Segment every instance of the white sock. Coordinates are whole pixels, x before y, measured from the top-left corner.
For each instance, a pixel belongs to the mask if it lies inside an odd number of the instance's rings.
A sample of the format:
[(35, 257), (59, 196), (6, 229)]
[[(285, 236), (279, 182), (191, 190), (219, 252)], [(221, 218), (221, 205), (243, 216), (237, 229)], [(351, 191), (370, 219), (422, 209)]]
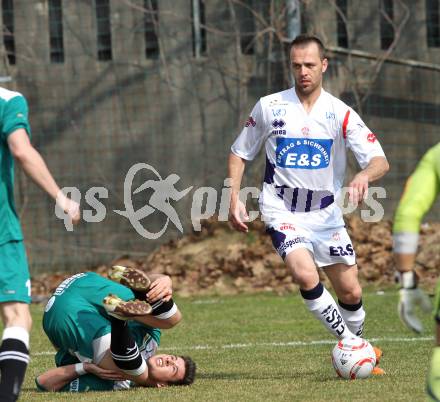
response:
[(3, 332), (2, 341), (6, 339), (12, 338), (17, 339), (24, 343), (27, 349), (29, 349), (29, 334), (27, 330), (25, 328), (17, 326), (14, 326), (10, 327), (6, 327)]
[[(346, 323), (349, 330), (357, 336), (362, 337), (363, 335), (363, 330), (365, 318), (366, 314), (361, 301), (358, 305), (347, 305), (338, 301), (340, 311), (342, 316)], [(347, 309), (348, 306), (351, 309)], [(356, 310), (352, 309), (356, 308)]]
[(347, 337), (354, 337), (354, 335), (347, 326), (342, 316), (334, 299), (320, 282), (316, 287), (310, 290), (300, 290), (306, 305), (315, 317), (326, 327), (329, 332), (339, 339)]

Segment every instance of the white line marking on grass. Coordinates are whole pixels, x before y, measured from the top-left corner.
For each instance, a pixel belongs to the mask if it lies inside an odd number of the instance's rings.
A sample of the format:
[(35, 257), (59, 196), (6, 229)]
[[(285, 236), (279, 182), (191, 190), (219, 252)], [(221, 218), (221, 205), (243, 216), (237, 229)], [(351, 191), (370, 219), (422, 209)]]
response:
[[(159, 349), (162, 351), (199, 350), (209, 350), (232, 349), (264, 347), (293, 347), (335, 344), (336, 340), (325, 339), (327, 340), (303, 341), (275, 342), (249, 343), (228, 344), (216, 346), (205, 345), (183, 346), (171, 346)], [(405, 337), (390, 338), (384, 337), (386, 338), (370, 338), (369, 342), (389, 342), (393, 343), (398, 342), (422, 342), (433, 341), (434, 337), (419, 337), (403, 338)], [(54, 355), (56, 353), (48, 350), (43, 352), (32, 353), (32, 356)]]
[(191, 303), (196, 305), (201, 304), (223, 304), (223, 301), (222, 301), (218, 299), (210, 299), (206, 300), (196, 300)]
[[(183, 349), (187, 350), (218, 349), (235, 349), (259, 347), (294, 347), (335, 344), (337, 340), (318, 340), (314, 341), (301, 341), (279, 342), (246, 343), (234, 344), (229, 344), (217, 346), (202, 345), (178, 347), (172, 346), (164, 348), (159, 348), (162, 350), (178, 350)], [(433, 341), (434, 337), (422, 337), (404, 338), (372, 338), (368, 340), (371, 342), (416, 342)]]

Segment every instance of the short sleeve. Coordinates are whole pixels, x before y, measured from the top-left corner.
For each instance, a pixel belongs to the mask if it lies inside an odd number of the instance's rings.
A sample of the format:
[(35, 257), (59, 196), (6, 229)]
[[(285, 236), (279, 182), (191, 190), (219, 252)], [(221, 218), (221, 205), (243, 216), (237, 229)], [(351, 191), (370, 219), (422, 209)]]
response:
[(265, 126), (261, 103), (260, 100), (254, 107), (251, 114), (248, 118), (243, 129), (230, 149), (232, 153), (246, 160), (253, 160), (258, 153), (265, 139)]
[(28, 117), (28, 106), (26, 100), (23, 96), (19, 95), (14, 97), (8, 101), (6, 103), (4, 107), (2, 125), (2, 135), (5, 139), (12, 133), (16, 130), (20, 128), (24, 128), (30, 137), (31, 132)]
[(354, 154), (361, 168), (364, 169), (373, 157), (379, 156), (386, 157), (381, 146), (375, 135), (365, 124), (357, 113), (351, 108), (347, 108), (342, 125), (342, 132), (348, 148), (350, 148)]

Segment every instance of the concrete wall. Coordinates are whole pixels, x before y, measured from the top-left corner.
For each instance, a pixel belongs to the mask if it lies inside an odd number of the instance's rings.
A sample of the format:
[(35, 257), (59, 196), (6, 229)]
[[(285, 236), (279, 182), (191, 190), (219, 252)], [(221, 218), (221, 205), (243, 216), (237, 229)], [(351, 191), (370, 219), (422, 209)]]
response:
[[(252, 60), (237, 53), (234, 40), (226, 35), (208, 34), (208, 54), (198, 60), (194, 59), (192, 49), (190, 2), (159, 1), (159, 26), (161, 54), (159, 60), (145, 60), (144, 49), (142, 1), (132, 2), (133, 6), (112, 0), (111, 7), (112, 45), (113, 61), (97, 61), (96, 24), (93, 1), (63, 1), (65, 64), (49, 63), (48, 12), (46, 1), (27, 2), (19, 1), (14, 2), (17, 64), (9, 67), (14, 78), (9, 86), (21, 91), (29, 101), (34, 144), (39, 148), (60, 185), (78, 187), (83, 194), (92, 186), (105, 186), (109, 191), (109, 198), (103, 201), (108, 212), (104, 222), (84, 224), (74, 230), (74, 234), (66, 232), (61, 222), (54, 216), (52, 203), (20, 173), (17, 182), (17, 197), (33, 272), (45, 269), (76, 270), (111, 259), (123, 253), (144, 254), (168, 239), (181, 234), (171, 223), (161, 240), (147, 240), (137, 234), (130, 223), (112, 210), (124, 210), (124, 179), (130, 167), (139, 162), (149, 163), (164, 178), (175, 172), (181, 178), (176, 187), (181, 190), (191, 186), (213, 186), (221, 190), (226, 173), (226, 160), (230, 145), (249, 106), (245, 89), (251, 73)], [(221, 1), (206, 2), (206, 17), (213, 29), (225, 31), (231, 28), (230, 14), (225, 3)], [(174, 205), (187, 233), (190, 229), (192, 193)], [(158, 231), (166, 221), (164, 215), (158, 211), (142, 222), (150, 232)], [(152, 193), (148, 191), (134, 198), (135, 209), (144, 206)], [(134, 184), (138, 186), (153, 175), (144, 170), (137, 175)]]

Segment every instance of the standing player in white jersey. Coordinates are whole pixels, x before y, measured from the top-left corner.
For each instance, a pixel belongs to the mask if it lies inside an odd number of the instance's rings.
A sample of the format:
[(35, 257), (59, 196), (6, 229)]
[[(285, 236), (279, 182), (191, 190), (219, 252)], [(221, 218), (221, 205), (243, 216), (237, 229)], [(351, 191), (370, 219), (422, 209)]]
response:
[[(358, 205), (367, 194), (369, 183), (382, 177), (390, 168), (381, 147), (373, 133), (368, 129), (356, 112), (341, 101), (322, 89), (322, 77), (328, 66), (322, 42), (315, 36), (301, 35), (292, 41), (290, 48), (290, 58), (295, 84), (293, 88), (261, 98), (254, 108), (243, 130), (232, 146), (228, 166), (232, 184), (230, 220), (236, 231), (248, 232), (246, 207), (238, 197), (246, 160), (253, 160), (264, 143), (266, 152), (266, 168), (263, 188), (259, 201), (261, 213), (275, 248), (292, 274), (294, 280), (299, 286), (306, 305), (316, 318), (337, 338), (362, 334), (365, 314), (362, 304), (362, 290), (358, 280), (358, 272), (353, 247), (345, 227), (341, 211), (335, 202), (343, 184), (346, 167), (346, 149), (351, 148), (362, 170), (348, 183), (351, 203)], [(317, 267), (323, 268), (338, 297), (338, 305), (320, 281)], [(378, 367), (376, 373), (382, 372)]]

